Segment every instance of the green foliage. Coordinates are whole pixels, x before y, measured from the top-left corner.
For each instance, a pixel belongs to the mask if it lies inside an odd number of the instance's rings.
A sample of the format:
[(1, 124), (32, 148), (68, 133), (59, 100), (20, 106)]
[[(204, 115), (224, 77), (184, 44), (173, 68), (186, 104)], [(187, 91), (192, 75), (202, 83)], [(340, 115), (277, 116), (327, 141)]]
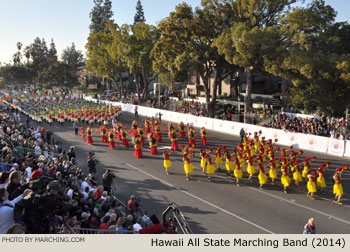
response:
[(109, 0), (94, 0), (94, 6), (90, 13), (91, 23), (89, 27), (90, 31), (90, 34), (101, 32), (103, 32), (108, 21), (114, 21), (110, 18), (113, 16), (112, 7), (112, 2)]
[(277, 49), (279, 53), (273, 58), (264, 57), (264, 62), (266, 70), (273, 74), (283, 77), (292, 81), (293, 85), (291, 89), (291, 99), (293, 106), (309, 112), (317, 110), (334, 115), (342, 115), (345, 109), (346, 105), (350, 103), (350, 99), (345, 94), (350, 91), (349, 80), (347, 77), (348, 70), (346, 66), (349, 59), (350, 49), (347, 39), (350, 39), (350, 28), (348, 24), (344, 23), (335, 23), (335, 11), (321, 0), (316, 0), (304, 8), (295, 8), (284, 17), (280, 19), (279, 33), (281, 44)]
[(48, 52), (48, 61), (53, 62), (57, 62), (58, 57), (57, 56), (57, 52), (55, 44), (53, 40), (54, 39), (51, 39), (50, 48)]
[[(171, 73), (175, 77), (179, 72), (188, 71), (192, 69), (199, 73), (203, 83), (206, 96), (207, 105), (211, 115), (214, 116), (214, 103), (215, 105), (217, 87), (221, 84), (222, 79), (235, 68), (227, 62), (223, 56), (219, 54), (215, 46), (214, 41), (227, 26), (229, 23), (224, 15), (220, 12), (224, 7), (217, 1), (203, 1), (202, 8), (197, 8), (194, 13), (191, 7), (185, 3), (177, 5), (175, 11), (170, 13), (169, 17), (161, 22), (158, 26), (162, 35), (156, 44), (152, 52), (154, 56), (153, 68), (159, 72)], [(209, 79), (212, 74), (216, 74), (213, 89), (213, 99), (210, 101), (210, 88)]]
[(138, 23), (145, 23), (146, 21), (145, 16), (144, 18), (144, 13), (143, 8), (141, 2), (141, 0), (138, 0), (137, 3), (136, 8), (136, 12), (134, 18), (134, 25)]

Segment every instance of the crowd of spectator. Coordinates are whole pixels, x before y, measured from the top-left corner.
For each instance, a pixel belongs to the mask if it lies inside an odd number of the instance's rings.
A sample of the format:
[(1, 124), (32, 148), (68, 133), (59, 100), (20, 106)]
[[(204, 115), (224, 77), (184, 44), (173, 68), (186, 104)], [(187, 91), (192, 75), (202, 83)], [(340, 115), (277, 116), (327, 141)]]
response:
[(264, 125), (266, 127), (285, 130), (285, 131), (301, 133), (322, 136), (334, 138), (341, 140), (345, 140), (346, 137), (341, 127), (346, 126), (346, 121), (343, 117), (339, 119), (335, 119), (334, 117), (327, 117), (324, 113), (321, 117), (304, 118), (291, 114), (283, 114), (279, 112), (270, 118)]
[[(41, 127), (28, 127), (20, 122), (15, 111), (7, 107), (0, 107), (0, 147), (1, 155), (0, 178), (0, 234), (9, 233), (44, 233), (71, 232), (78, 233), (85, 229), (104, 230), (110, 230), (121, 233), (139, 233), (162, 232), (162, 227), (153, 222), (145, 215), (139, 213), (136, 197), (132, 195), (126, 207), (110, 193), (114, 175), (108, 170), (103, 174), (102, 183), (97, 183), (94, 174), (85, 175), (82, 169), (75, 165), (75, 156), (74, 147), (70, 147), (67, 154), (61, 143), (53, 142), (51, 133)], [(89, 158), (93, 158), (91, 152)]]

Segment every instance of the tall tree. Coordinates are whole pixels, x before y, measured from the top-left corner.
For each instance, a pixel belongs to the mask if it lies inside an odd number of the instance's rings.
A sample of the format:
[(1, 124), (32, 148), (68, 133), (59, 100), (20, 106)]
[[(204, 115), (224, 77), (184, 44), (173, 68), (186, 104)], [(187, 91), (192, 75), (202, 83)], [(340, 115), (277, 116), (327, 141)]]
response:
[(56, 47), (54, 42), (53, 39), (51, 39), (50, 48), (48, 52), (48, 60), (51, 62), (57, 62), (57, 58), (58, 59)]
[[(226, 27), (227, 23), (222, 13), (217, 10), (223, 8), (217, 1), (202, 1), (203, 9), (198, 8), (194, 14), (191, 7), (185, 3), (177, 6), (175, 12), (171, 12), (168, 18), (162, 21), (159, 25), (162, 35), (153, 50), (154, 63), (153, 63), (154, 69), (160, 72), (169, 72), (175, 77), (179, 72), (193, 68), (198, 72), (203, 83), (206, 97), (207, 111), (212, 118), (215, 114), (215, 106), (217, 94), (217, 88), (228, 75), (233, 71), (234, 67), (226, 61), (224, 56), (219, 54), (217, 49), (214, 44), (215, 40)], [(213, 83), (211, 83), (211, 76), (215, 77)]]
[(336, 14), (333, 8), (325, 4), (323, 0), (315, 0), (306, 7), (296, 7), (281, 20), (280, 25), (280, 45), (277, 47), (278, 53), (275, 58), (265, 57), (265, 68), (272, 73), (292, 81), (291, 94), (291, 99), (293, 106), (303, 109), (307, 112), (311, 112), (316, 110), (334, 115), (342, 115), (347, 104), (350, 104), (350, 98), (346, 94), (350, 92), (349, 80), (344, 79), (346, 73), (346, 69), (342, 68), (344, 62), (349, 62), (350, 48), (347, 42), (350, 38), (350, 26), (346, 23), (334, 23)]
[(244, 122), (248, 122), (248, 116), (251, 109), (251, 94), (254, 72), (261, 72), (265, 71), (264, 66), (264, 57), (273, 57), (276, 53), (275, 49), (278, 44), (278, 33), (277, 25), (278, 21), (293, 3), (298, 0), (237, 0), (235, 1), (227, 1), (231, 7), (231, 11), (237, 16), (236, 22), (234, 22), (229, 30), (225, 30), (221, 35), (216, 44), (219, 50), (226, 58), (230, 62), (238, 65), (244, 68), (247, 76), (245, 99), (245, 107)]
[(141, 0), (138, 0), (136, 6), (136, 12), (134, 18), (134, 25), (138, 23), (142, 23), (141, 22), (145, 23), (146, 21), (145, 16), (144, 18), (144, 13), (143, 8), (141, 2)]
[(96, 33), (99, 32), (103, 32), (108, 21), (114, 21), (111, 19), (113, 15), (112, 8), (112, 2), (109, 0), (94, 0), (94, 6), (90, 13), (91, 23), (89, 27), (90, 29), (90, 34)]
[(103, 28), (105, 28), (106, 24), (109, 22), (114, 22), (114, 20), (112, 18), (113, 14), (112, 7), (112, 2), (109, 0), (105, 0), (103, 7), (103, 24), (104, 22)]
[(17, 42), (17, 50), (18, 50), (13, 56), (13, 61), (15, 65), (19, 65), (21, 63), (21, 59), (22, 55), (21, 56), (21, 51), (23, 44), (21, 42)]
[(138, 23), (133, 26), (127, 25), (123, 25), (121, 28), (123, 45), (123, 49), (125, 61), (129, 70), (131, 74), (133, 74), (140, 103), (148, 99), (148, 89), (149, 85), (158, 75), (153, 71), (152, 66), (153, 54), (152, 56), (151, 52), (154, 46), (160, 35), (159, 31), (156, 27), (143, 23)]
[(77, 74), (78, 68), (84, 64), (84, 60), (82, 52), (80, 50), (76, 50), (75, 44), (74, 43), (69, 47), (65, 48), (62, 52), (61, 56), (61, 60), (66, 64), (66, 70), (65, 74), (67, 78), (66, 78), (69, 83), (77, 83), (77, 78), (78, 78)]
[(35, 86), (36, 86), (37, 82), (40, 84), (44, 84), (40, 81), (43, 80), (39, 78), (40, 72), (44, 71), (45, 69), (48, 65), (48, 51), (49, 51), (45, 40), (37, 37), (38, 38), (35, 38), (34, 42), (25, 48), (25, 53), (30, 55), (30, 58), (32, 61), (30, 65), (30, 73), (31, 71), (32, 81), (33, 81)]

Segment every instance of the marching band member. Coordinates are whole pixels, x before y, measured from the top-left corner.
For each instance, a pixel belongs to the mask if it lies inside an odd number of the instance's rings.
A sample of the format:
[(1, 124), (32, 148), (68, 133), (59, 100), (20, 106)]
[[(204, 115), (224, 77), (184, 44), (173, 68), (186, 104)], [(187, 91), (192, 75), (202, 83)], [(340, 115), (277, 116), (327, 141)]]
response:
[(197, 147), (196, 146), (195, 139), (195, 133), (193, 127), (190, 127), (189, 130), (189, 146), (193, 148)]
[(142, 150), (142, 146), (139, 138), (137, 137), (135, 140), (135, 144), (134, 146), (135, 150), (134, 157), (137, 158), (142, 158), (143, 156)]
[(143, 131), (143, 127), (141, 126), (139, 126), (138, 130), (138, 134), (140, 137), (140, 139), (142, 146), (145, 146), (145, 139)]
[(247, 172), (249, 175), (248, 179), (251, 183), (252, 181), (253, 176), (256, 172), (256, 170), (254, 166), (254, 161), (253, 157), (248, 157), (247, 160), (248, 165), (247, 170)]
[(193, 164), (191, 162), (191, 158), (190, 160), (189, 155), (184, 154), (183, 157), (184, 165), (184, 169), (186, 176), (186, 180), (189, 181), (190, 179), (189, 174), (191, 174), (193, 172), (194, 168)]
[(306, 158), (304, 158), (303, 161), (304, 168), (302, 172), (302, 177), (306, 183), (307, 176), (310, 171), (310, 160), (309, 162), (310, 158), (308, 157)]
[(158, 142), (162, 142), (161, 127), (159, 122), (158, 121), (155, 125), (155, 138), (157, 141)]
[(81, 126), (81, 130), (80, 133), (82, 136), (83, 143), (85, 141), (85, 137), (86, 137), (85, 133), (85, 129), (84, 124)]
[(240, 163), (239, 159), (235, 157), (234, 160), (235, 161), (234, 168), (234, 175), (236, 179), (236, 185), (239, 186), (240, 186), (239, 180), (242, 178), (243, 174), (243, 173), (240, 167)]
[(234, 165), (232, 161), (232, 157), (230, 153), (225, 149), (224, 152), (224, 156), (226, 160), (225, 161), (225, 165), (227, 173), (228, 176), (232, 176), (232, 172), (234, 168)]
[(316, 173), (315, 172), (311, 172), (311, 174), (308, 174), (307, 177), (308, 178), (307, 187), (308, 192), (307, 195), (309, 197), (311, 197), (311, 199), (314, 199), (314, 193), (317, 191), (315, 181), (315, 177)]
[(114, 132), (115, 131), (111, 130), (109, 132), (109, 147), (110, 149), (114, 149), (115, 147)]
[(179, 134), (181, 138), (186, 138), (185, 126), (183, 122), (179, 122), (181, 123), (178, 125), (179, 130)]
[(205, 173), (206, 166), (207, 164), (205, 156), (206, 153), (204, 149), (203, 148), (201, 149), (200, 150), (201, 163), (200, 164), (202, 169), (202, 173)]
[(317, 181), (317, 187), (318, 187), (321, 194), (322, 194), (326, 193), (324, 191), (326, 187), (325, 178), (324, 176), (326, 168), (325, 166), (326, 166), (325, 164), (321, 164), (319, 168), (317, 170), (318, 177), (316, 183)]
[(87, 129), (87, 144), (91, 145), (92, 143), (93, 145), (92, 133), (92, 129), (89, 125)]
[(104, 143), (108, 142), (107, 141), (107, 132), (106, 125), (104, 124), (102, 124), (100, 128), (101, 134), (101, 141)]
[(257, 165), (259, 172), (258, 178), (259, 180), (259, 184), (260, 184), (259, 188), (262, 189), (264, 184), (267, 182), (267, 177), (265, 173), (265, 169), (262, 163), (260, 163)]
[(215, 173), (215, 168), (213, 164), (212, 163), (212, 159), (208, 153), (205, 154), (206, 164), (207, 164), (206, 167), (206, 172), (208, 176), (208, 181), (211, 182), (211, 175)]
[(166, 170), (166, 174), (169, 175), (168, 169), (173, 165), (171, 165), (170, 156), (171, 152), (167, 151), (169, 150), (164, 150), (163, 153), (164, 160), (163, 164), (164, 162), (164, 167)]
[(178, 141), (175, 131), (172, 135), (171, 140), (172, 143), (171, 147), (171, 151), (177, 151), (179, 150), (178, 145)]
[(290, 180), (288, 169), (288, 164), (284, 164), (282, 167), (282, 171), (281, 182), (282, 183), (284, 187), (283, 191), (285, 192), (283, 193), (287, 193), (287, 190), (290, 184), (291, 178)]
[(201, 141), (202, 145), (207, 145), (207, 140), (206, 139), (207, 135), (205, 127), (202, 127), (201, 130)]
[(275, 179), (277, 178), (276, 165), (275, 160), (273, 159), (268, 161), (269, 163), (270, 170), (269, 171), (269, 176), (271, 179), (271, 184), (274, 185), (275, 183)]
[(117, 139), (118, 141), (122, 141), (122, 128), (123, 130), (122, 124), (121, 122), (117, 122), (117, 127), (116, 131), (117, 135)]
[(128, 139), (127, 141), (127, 136), (125, 128), (123, 128), (122, 131), (122, 137), (121, 135), (122, 142), (122, 146), (127, 147), (129, 146)]
[(334, 201), (338, 203), (338, 204), (342, 204), (341, 199), (342, 195), (344, 194), (343, 192), (343, 188), (341, 183), (341, 179), (342, 173), (345, 169), (338, 168), (337, 167), (336, 172), (333, 177), (334, 180), (333, 193), (335, 196)]
[(296, 187), (299, 187), (300, 182), (302, 182), (303, 181), (300, 170), (299, 162), (300, 162), (299, 160), (295, 160), (294, 162), (293, 169), (294, 167), (293, 178), (295, 182)]
[(221, 166), (223, 162), (222, 157), (221, 147), (218, 147), (214, 155), (215, 157), (215, 163), (217, 167), (217, 168), (220, 172), (221, 169)]
[(157, 142), (157, 140), (153, 137), (151, 137), (150, 146), (151, 147), (150, 152), (151, 155), (158, 155)]

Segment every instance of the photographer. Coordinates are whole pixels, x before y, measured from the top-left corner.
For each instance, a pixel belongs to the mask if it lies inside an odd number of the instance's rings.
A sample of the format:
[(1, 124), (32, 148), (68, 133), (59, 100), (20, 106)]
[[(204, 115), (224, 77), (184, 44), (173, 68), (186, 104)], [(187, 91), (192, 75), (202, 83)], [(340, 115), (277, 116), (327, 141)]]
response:
[(91, 174), (94, 178), (96, 175), (96, 164), (97, 162), (93, 156), (94, 156), (94, 153), (93, 152), (89, 152), (88, 158), (87, 162), (89, 170), (89, 174)]
[(112, 184), (113, 182), (113, 178), (115, 178), (115, 175), (113, 173), (112, 174), (108, 168), (104, 174), (103, 173), (102, 180), (102, 184), (106, 192), (107, 191), (109, 194), (111, 191)]
[(0, 234), (5, 234), (10, 227), (15, 223), (14, 218), (14, 208), (16, 204), (30, 193), (33, 191), (26, 189), (23, 194), (11, 201), (8, 200), (8, 193), (5, 188), (1, 188), (0, 191)]
[(69, 162), (72, 162), (74, 165), (73, 161), (75, 160), (76, 156), (74, 149), (74, 146), (71, 146), (69, 149), (68, 153), (67, 154)]

